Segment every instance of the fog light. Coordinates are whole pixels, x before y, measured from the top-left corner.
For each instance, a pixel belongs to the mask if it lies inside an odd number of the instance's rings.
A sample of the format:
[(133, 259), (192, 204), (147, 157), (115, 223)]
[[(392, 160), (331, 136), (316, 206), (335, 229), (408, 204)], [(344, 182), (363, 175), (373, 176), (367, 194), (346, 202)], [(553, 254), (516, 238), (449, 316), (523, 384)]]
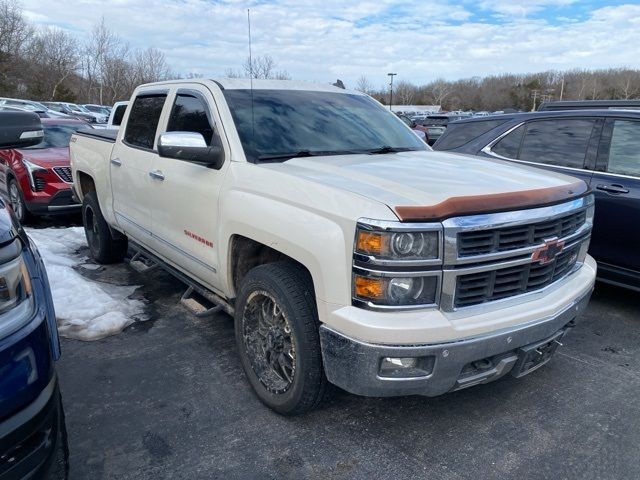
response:
[(432, 355), (425, 357), (386, 357), (382, 359), (379, 370), (379, 376), (386, 378), (403, 378), (426, 377), (432, 373), (435, 359)]

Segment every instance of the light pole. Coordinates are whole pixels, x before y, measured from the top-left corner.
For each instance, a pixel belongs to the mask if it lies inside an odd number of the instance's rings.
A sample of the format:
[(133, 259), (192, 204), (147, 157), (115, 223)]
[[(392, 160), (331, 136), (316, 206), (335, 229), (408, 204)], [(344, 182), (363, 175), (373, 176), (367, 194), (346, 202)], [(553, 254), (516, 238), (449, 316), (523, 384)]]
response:
[(390, 99), (389, 106), (390, 110), (392, 110), (393, 96), (393, 77), (397, 75), (397, 73), (388, 73), (388, 75), (390, 78)]

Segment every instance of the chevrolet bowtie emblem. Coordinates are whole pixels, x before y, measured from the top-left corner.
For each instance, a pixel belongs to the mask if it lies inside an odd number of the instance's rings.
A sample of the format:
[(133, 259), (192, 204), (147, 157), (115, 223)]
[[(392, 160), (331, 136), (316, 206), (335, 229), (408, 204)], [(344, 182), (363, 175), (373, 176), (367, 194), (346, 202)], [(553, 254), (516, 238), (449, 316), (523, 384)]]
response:
[(532, 257), (532, 262), (538, 262), (542, 265), (548, 264), (554, 260), (558, 254), (562, 252), (564, 248), (564, 241), (560, 241), (557, 239), (550, 240), (546, 240), (544, 245), (533, 252)]

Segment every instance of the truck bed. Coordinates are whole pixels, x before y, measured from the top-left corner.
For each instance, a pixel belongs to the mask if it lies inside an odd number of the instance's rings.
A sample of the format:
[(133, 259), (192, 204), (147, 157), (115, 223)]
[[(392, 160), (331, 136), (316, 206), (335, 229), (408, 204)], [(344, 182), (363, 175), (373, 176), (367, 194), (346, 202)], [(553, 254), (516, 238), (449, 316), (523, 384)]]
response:
[(102, 140), (107, 141), (114, 143), (117, 137), (118, 131), (117, 129), (103, 129), (85, 128), (77, 130), (76, 135), (92, 137)]

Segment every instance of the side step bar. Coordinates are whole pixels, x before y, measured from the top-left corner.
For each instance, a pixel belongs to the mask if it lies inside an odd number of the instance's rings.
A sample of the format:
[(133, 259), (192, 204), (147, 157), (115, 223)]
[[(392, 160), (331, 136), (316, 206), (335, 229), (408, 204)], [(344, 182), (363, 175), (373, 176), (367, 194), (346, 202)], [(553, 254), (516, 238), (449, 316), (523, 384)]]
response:
[(152, 271), (158, 267), (158, 263), (144, 254), (142, 251), (138, 250), (134, 255), (129, 262), (129, 266), (139, 273), (146, 273)]
[[(190, 286), (182, 296), (180, 301), (184, 307), (188, 309), (191, 313), (200, 318), (212, 315), (222, 310), (223, 306), (212, 302), (207, 298), (200, 294), (200, 298), (196, 298), (194, 288)], [(206, 306), (205, 303), (211, 304), (211, 306)]]
[[(161, 268), (183, 283), (188, 287), (186, 291), (182, 296), (180, 301), (190, 312), (199, 317), (204, 317), (220, 311), (224, 311), (233, 317), (235, 308), (221, 296), (188, 277), (188, 276), (169, 264), (130, 239), (129, 242), (132, 249), (136, 252), (129, 263), (133, 269), (142, 273), (150, 271), (157, 267)], [(132, 265), (134, 258), (138, 262), (151, 267), (146, 270), (137, 270), (136, 265)]]

